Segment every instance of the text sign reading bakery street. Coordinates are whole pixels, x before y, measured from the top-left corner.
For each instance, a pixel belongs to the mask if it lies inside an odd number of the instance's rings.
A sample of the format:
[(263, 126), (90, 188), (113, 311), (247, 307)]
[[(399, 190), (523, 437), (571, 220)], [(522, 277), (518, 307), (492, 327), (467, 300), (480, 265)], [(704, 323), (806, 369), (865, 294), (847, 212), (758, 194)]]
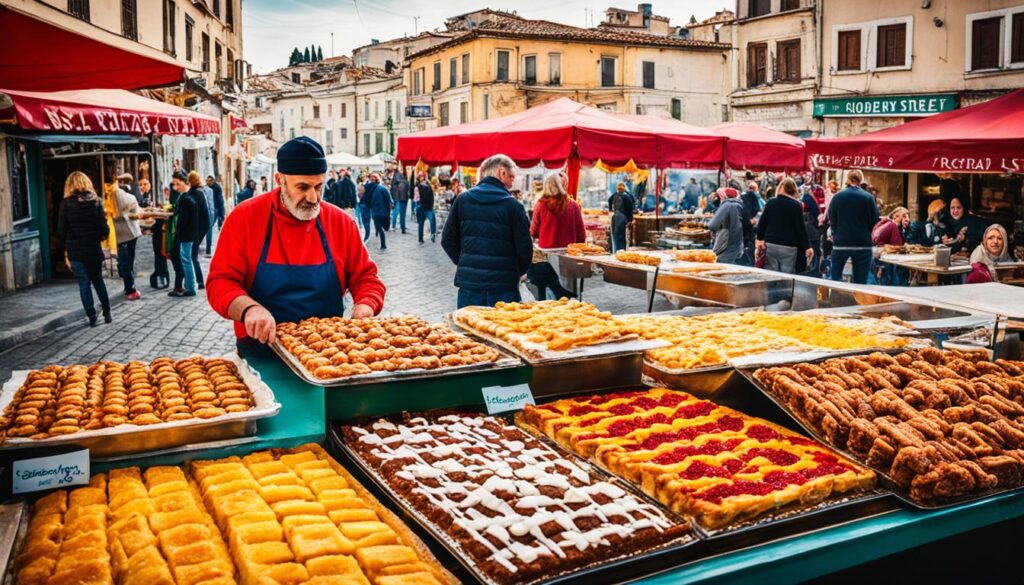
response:
[(483, 397), (489, 414), (494, 414), (516, 410), (520, 410), (527, 404), (536, 405), (528, 384), (524, 383), (513, 386), (495, 386), (482, 388)]
[(814, 100), (813, 117), (882, 117), (927, 116), (957, 109), (957, 94), (933, 94), (931, 95), (858, 97)]
[(67, 486), (88, 484), (90, 476), (90, 465), (88, 448), (58, 455), (15, 461), (12, 466), (13, 475), (12, 486), (12, 493), (17, 494), (58, 488)]

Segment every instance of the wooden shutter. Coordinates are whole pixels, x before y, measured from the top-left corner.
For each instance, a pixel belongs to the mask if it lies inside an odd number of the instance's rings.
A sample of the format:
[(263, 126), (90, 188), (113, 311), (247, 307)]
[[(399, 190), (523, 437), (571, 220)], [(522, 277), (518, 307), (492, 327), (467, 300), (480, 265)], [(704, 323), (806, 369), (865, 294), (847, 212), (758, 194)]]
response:
[(975, 20), (972, 24), (972, 49), (971, 70), (994, 69), (999, 67), (1000, 33), (1002, 22), (1002, 17), (995, 17), (991, 18)]
[(800, 39), (788, 41), (778, 43), (778, 74), (775, 81), (794, 82), (799, 82), (801, 77), (800, 70)]
[(757, 85), (756, 78), (756, 67), (755, 63), (756, 59), (756, 45), (750, 44), (752, 45), (748, 45), (747, 54), (747, 73), (746, 75), (748, 87), (753, 87)]
[(887, 67), (902, 66), (906, 64), (906, 24), (891, 25), (878, 27), (877, 39), (878, 47), (876, 62), (877, 67)]
[(856, 71), (861, 69), (861, 51), (860, 47), (861, 35), (861, 30), (850, 30), (838, 32), (838, 57), (837, 70), (842, 71)]

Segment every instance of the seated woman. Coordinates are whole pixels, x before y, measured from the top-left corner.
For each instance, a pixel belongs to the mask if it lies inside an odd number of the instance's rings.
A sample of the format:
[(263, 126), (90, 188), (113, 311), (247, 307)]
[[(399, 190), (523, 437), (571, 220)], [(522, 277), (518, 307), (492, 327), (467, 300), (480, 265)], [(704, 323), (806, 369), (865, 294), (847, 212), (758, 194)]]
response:
[[(543, 195), (536, 203), (533, 212), (530, 233), (541, 249), (564, 248), (571, 243), (582, 243), (587, 240), (580, 205), (569, 197), (566, 188), (567, 179), (563, 173), (548, 176), (544, 183)], [(550, 288), (556, 298), (576, 296), (562, 286), (554, 269), (547, 261), (533, 263), (526, 274), (530, 282), (539, 288), (541, 300), (546, 296), (546, 289)]]
[(998, 224), (993, 224), (985, 230), (981, 244), (975, 248), (970, 257), (972, 271), (967, 278), (967, 283), (992, 282), (998, 282), (999, 278), (996, 268), (997, 262), (1005, 262), (1010, 260), (1007, 232), (1003, 226)]
[[(872, 232), (873, 246), (880, 247), (888, 245), (897, 246), (902, 246), (907, 243), (909, 236), (910, 215), (908, 210), (903, 207), (897, 207), (887, 216), (879, 220)], [(906, 269), (889, 264), (879, 263), (875, 274), (880, 284), (907, 286), (909, 277), (909, 273)]]
[(961, 197), (957, 196), (950, 199), (948, 209), (949, 213), (946, 219), (947, 231), (941, 242), (951, 247), (951, 253), (955, 254), (961, 251), (967, 252), (974, 249), (981, 243), (986, 226), (984, 221), (967, 210)]

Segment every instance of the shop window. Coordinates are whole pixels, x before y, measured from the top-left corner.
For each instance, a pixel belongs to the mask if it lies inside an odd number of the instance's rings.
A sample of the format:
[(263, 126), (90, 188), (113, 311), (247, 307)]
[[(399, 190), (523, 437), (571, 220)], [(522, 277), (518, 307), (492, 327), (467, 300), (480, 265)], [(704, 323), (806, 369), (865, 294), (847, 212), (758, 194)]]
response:
[(838, 54), (837, 71), (857, 71), (861, 69), (861, 29), (838, 32)]
[(176, 18), (176, 6), (173, 0), (163, 0), (162, 6), (163, 24), (163, 50), (172, 56), (176, 56), (175, 22)]
[(747, 48), (747, 87), (755, 87), (767, 83), (767, 43), (758, 43), (756, 44), (749, 44)]
[(801, 44), (799, 39), (777, 43), (777, 54), (778, 74), (776, 82), (799, 83), (801, 79)]
[(73, 16), (74, 16), (85, 21), (90, 21), (90, 9), (89, 0), (68, 0), (67, 8), (67, 12)]
[(503, 82), (507, 82), (509, 79), (509, 61), (510, 51), (500, 50), (496, 54), (496, 81)]
[(465, 123), (469, 122), (469, 111), (468, 106), (469, 106), (468, 102), (460, 102), (460, 123)]
[(561, 84), (561, 53), (549, 53), (549, 85), (558, 86)]
[(433, 64), (433, 72), (432, 91), (440, 91), (441, 87), (441, 63), (442, 62), (438, 61)]
[(525, 57), (524, 58), (524, 67), (523, 80), (526, 85), (535, 85), (537, 80), (537, 59), (536, 55), (530, 55)]
[(449, 102), (444, 102), (439, 105), (439, 114), (440, 118), (439, 125), (442, 126), (448, 126), (450, 122), (449, 113)]
[(121, 0), (122, 35), (126, 38), (133, 40), (138, 40), (138, 24), (137, 19), (138, 13), (136, 0)]
[(449, 62), (449, 87), (453, 88), (458, 85), (457, 68), (458, 62), (456, 58), (451, 58)]
[(612, 57), (601, 57), (601, 87), (614, 87), (616, 78), (615, 71), (616, 59)]
[(876, 67), (880, 68), (891, 67), (900, 67), (906, 65), (906, 24), (901, 23), (887, 26), (879, 26), (877, 30), (877, 42)]
[(655, 89), (655, 63), (652, 61), (644, 61), (642, 64), (643, 75), (642, 84), (643, 88), (651, 89)]
[(461, 80), (462, 84), (469, 84), (470, 68), (470, 54), (463, 54), (461, 58), (462, 62), (462, 71)]
[(748, 9), (748, 17), (756, 17), (770, 14), (771, 10), (771, 0), (749, 0)]

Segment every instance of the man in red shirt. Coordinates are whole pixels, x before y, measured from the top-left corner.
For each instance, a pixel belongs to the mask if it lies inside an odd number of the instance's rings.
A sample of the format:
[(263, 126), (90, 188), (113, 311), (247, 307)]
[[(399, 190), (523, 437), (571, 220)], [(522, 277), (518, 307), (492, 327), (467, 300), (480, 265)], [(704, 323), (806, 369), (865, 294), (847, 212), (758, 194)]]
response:
[(211, 265), (206, 287), (208, 302), (217, 313), (233, 321), (239, 350), (244, 354), (267, 355), (264, 344), (274, 341), (277, 322), (296, 322), (309, 317), (343, 316), (343, 294), (350, 292), (354, 302), (351, 318), (364, 318), (378, 314), (383, 305), (385, 286), (378, 277), (376, 264), (369, 258), (355, 222), (339, 208), (321, 204), (327, 166), (322, 147), (310, 138), (299, 137), (283, 145), (278, 152), (277, 188), (239, 204), (225, 221)]

